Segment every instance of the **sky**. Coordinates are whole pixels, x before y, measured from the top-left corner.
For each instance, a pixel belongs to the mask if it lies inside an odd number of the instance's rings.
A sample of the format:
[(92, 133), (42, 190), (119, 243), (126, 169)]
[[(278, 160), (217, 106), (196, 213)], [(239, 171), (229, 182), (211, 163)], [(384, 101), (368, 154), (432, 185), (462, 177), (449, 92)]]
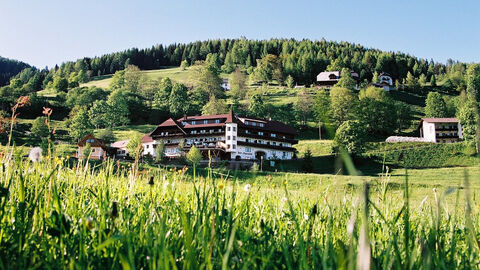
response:
[(0, 0), (0, 56), (20, 60), (40, 68), (86, 57), (93, 57), (134, 47), (144, 48), (159, 44), (181, 43), (199, 40), (245, 37), (249, 39), (287, 38), (321, 40), (346, 41), (386, 51), (400, 51), (419, 57), (445, 63), (448, 58), (466, 62), (480, 62), (480, 0), (447, 1), (441, 0), (333, 0), (327, 1), (243, 0), (239, 1), (223, 0), (186, 0), (154, 1), (138, 0), (134, 1), (86, 0)]

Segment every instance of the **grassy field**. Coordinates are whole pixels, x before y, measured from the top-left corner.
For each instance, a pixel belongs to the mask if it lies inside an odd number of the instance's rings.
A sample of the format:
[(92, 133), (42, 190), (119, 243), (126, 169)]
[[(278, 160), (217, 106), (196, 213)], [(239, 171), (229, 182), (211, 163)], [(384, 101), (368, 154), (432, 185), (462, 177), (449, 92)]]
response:
[(256, 173), (241, 172), (234, 178), (203, 169), (206, 177), (192, 177), (192, 170), (136, 169), (134, 165), (119, 165), (114, 163), (92, 166), (59, 159), (46, 159), (33, 163), (19, 157), (2, 154), (1, 158), (0, 177), (0, 267), (13, 269), (36, 268), (191, 269), (230, 269), (261, 268), (304, 269), (345, 268), (402, 269), (474, 268), (479, 264), (478, 231), (479, 227), (478, 179), (480, 172), (479, 167), (429, 170), (395, 170), (380, 177), (322, 175), (260, 172)]
[[(141, 71), (142, 74), (153, 80), (158, 80), (158, 79), (167, 77), (171, 79), (172, 81), (185, 84), (190, 85), (194, 75), (192, 67), (183, 70), (179, 67), (166, 67), (162, 69), (152, 70), (147, 70)], [(103, 76), (95, 77), (90, 81), (81, 85), (82, 86), (88, 86), (86, 87), (94, 86), (106, 89), (108, 89), (113, 75), (105, 75)], [(223, 78), (227, 78), (229, 74), (219, 74)]]

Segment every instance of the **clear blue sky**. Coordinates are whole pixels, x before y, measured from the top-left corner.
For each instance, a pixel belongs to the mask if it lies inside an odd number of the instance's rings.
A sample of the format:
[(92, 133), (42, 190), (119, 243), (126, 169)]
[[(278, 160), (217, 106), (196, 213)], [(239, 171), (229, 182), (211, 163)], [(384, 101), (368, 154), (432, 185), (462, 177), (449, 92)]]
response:
[(455, 1), (433, 0), (379, 0), (375, 1), (344, 0), (316, 1), (218, 0), (189, 1), (185, 0), (155, 1), (134, 1), (78, 0), (74, 1), (56, 0), (35, 1), (19, 0), (0, 0), (0, 56), (21, 60), (39, 67), (50, 66), (86, 56), (90, 57), (134, 47), (142, 48), (161, 43), (166, 44), (218, 38), (236, 38), (244, 36), (250, 39), (289, 38), (304, 39), (322, 39), (352, 42), (388, 51), (401, 51), (423, 58), (444, 62), (449, 58), (469, 62), (480, 62), (480, 0)]

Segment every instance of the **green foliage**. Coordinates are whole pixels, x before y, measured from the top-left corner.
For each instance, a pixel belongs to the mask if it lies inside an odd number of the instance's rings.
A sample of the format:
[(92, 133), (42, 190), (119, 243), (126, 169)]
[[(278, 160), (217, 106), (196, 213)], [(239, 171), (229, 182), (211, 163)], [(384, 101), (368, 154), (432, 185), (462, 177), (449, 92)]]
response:
[(330, 97), (331, 101), (330, 102), (331, 106), (332, 118), (335, 125), (340, 126), (344, 121), (351, 120), (355, 118), (355, 111), (358, 100), (357, 96), (350, 90), (346, 88), (337, 87), (333, 87), (330, 91)]
[(278, 84), (283, 84), (283, 68), (281, 59), (277, 56), (272, 54), (268, 54), (260, 60), (258, 62), (253, 74), (253, 79), (258, 82), (271, 82), (274, 80), (276, 80)]
[(471, 95), (473, 95), (478, 101), (480, 98), (480, 64), (471, 64), (468, 68), (466, 72), (466, 76), (467, 92)]
[(302, 169), (304, 172), (311, 173), (313, 170), (313, 168), (312, 153), (310, 149), (307, 149), (303, 157)]
[(56, 91), (61, 92), (67, 92), (68, 86), (68, 80), (63, 77), (59, 76), (55, 76), (53, 82), (52, 88)]
[(84, 159), (88, 159), (92, 152), (91, 144), (90, 143), (86, 143), (84, 147), (82, 149), (82, 158)]
[(87, 110), (83, 107), (79, 107), (78, 109), (72, 111), (72, 114), (67, 124), (69, 133), (69, 135), (73, 140), (74, 141), (78, 140), (93, 132), (93, 126), (89, 120), (88, 114)]
[(460, 142), (462, 143), (435, 144), (427, 143), (401, 143), (395, 148), (383, 150), (383, 147), (377, 147), (374, 151), (366, 153), (366, 157), (378, 160), (387, 164), (401, 167), (414, 168), (435, 168), (451, 166), (473, 166), (478, 164), (478, 160), (475, 156), (475, 147), (467, 143)]
[(108, 144), (113, 143), (115, 140), (115, 136), (112, 130), (113, 129), (108, 128), (103, 130), (102, 130), (98, 133), (97, 138), (102, 140), (106, 142)]
[(314, 110), (314, 99), (312, 95), (308, 91), (304, 89), (304, 90), (300, 91), (297, 96), (297, 100), (295, 104), (295, 108), (298, 116), (299, 116), (299, 119), (303, 125), (306, 125), (307, 121), (312, 118)]
[(46, 117), (38, 117), (33, 121), (32, 126), (32, 127), (30, 130), (33, 135), (39, 138), (47, 138), (49, 135), (49, 130), (46, 124)]
[(109, 126), (113, 123), (109, 120), (110, 112), (110, 107), (105, 100), (96, 100), (88, 111), (88, 114), (90, 122), (97, 128), (101, 128)]
[(331, 103), (329, 95), (325, 90), (322, 89), (318, 91), (317, 92), (314, 99), (314, 112), (316, 117), (320, 122), (327, 123), (331, 123), (331, 114), (332, 112), (331, 107)]
[(446, 104), (444, 100), (440, 94), (436, 92), (429, 92), (426, 100), (425, 115), (427, 117), (439, 118), (446, 117), (448, 116), (448, 112)]
[(292, 76), (290, 75), (288, 75), (285, 81), (286, 84), (288, 88), (293, 89), (294, 85), (295, 87), (295, 82)]
[(165, 145), (163, 140), (159, 140), (157, 144), (155, 150), (155, 161), (159, 162), (163, 162), (165, 158)]
[(186, 70), (187, 69), (189, 65), (187, 61), (185, 60), (183, 60), (180, 65), (180, 67), (182, 70)]
[(479, 109), (478, 104), (473, 97), (466, 97), (459, 105), (456, 116), (458, 119), (462, 127), (463, 136), (465, 140), (472, 140), (476, 141), (478, 140), (477, 136), (478, 130), (479, 112), (478, 111)]
[(350, 153), (354, 155), (358, 155), (363, 153), (365, 147), (366, 139), (367, 134), (365, 126), (359, 121), (355, 120), (349, 120), (342, 123), (337, 130), (335, 136), (334, 142), (336, 147), (342, 148)]
[(189, 109), (189, 105), (187, 95), (187, 89), (185, 85), (176, 83), (172, 88), (172, 90), (169, 97), (169, 109), (171, 114), (176, 117), (180, 117), (187, 113)]
[(230, 76), (229, 82), (231, 90), (232, 93), (234, 97), (238, 99), (242, 99), (245, 98), (247, 90), (247, 86), (246, 82), (247, 78), (244, 72), (237, 68)]
[(228, 108), (224, 100), (220, 99), (216, 99), (214, 95), (211, 95), (210, 98), (209, 102), (203, 106), (202, 111), (202, 115), (223, 114), (228, 112)]
[(356, 82), (353, 78), (349, 69), (347, 68), (343, 68), (341, 71), (341, 76), (337, 84), (336, 83), (336, 87), (345, 88), (347, 89), (354, 90), (356, 86)]
[(107, 120), (109, 124), (107, 125), (110, 127), (120, 126), (128, 124), (130, 121), (128, 117), (130, 113), (127, 98), (128, 92), (119, 89), (114, 91), (108, 96), (107, 101), (108, 109), (106, 113)]
[(141, 143), (142, 135), (138, 134), (136, 134), (130, 138), (128, 143), (126, 147), (127, 149), (128, 155), (133, 158), (138, 158), (141, 153), (143, 149)]
[(265, 116), (265, 113), (266, 109), (265, 104), (261, 96), (257, 94), (250, 96), (248, 111), (248, 114), (254, 117), (259, 117)]
[(199, 149), (194, 145), (193, 145), (187, 154), (186, 157), (189, 163), (195, 166), (202, 160), (202, 155)]

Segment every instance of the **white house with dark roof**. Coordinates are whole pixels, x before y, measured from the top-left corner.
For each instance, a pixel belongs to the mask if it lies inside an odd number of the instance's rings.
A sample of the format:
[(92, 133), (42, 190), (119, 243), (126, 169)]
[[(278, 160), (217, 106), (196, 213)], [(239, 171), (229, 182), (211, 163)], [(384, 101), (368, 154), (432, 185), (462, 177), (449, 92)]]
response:
[(419, 127), (420, 131), (420, 135), (424, 140), (428, 142), (441, 143), (448, 143), (460, 141), (463, 138), (462, 127), (457, 118), (422, 118)]
[[(341, 71), (326, 71), (319, 73), (317, 76), (317, 85), (324, 88), (330, 88), (334, 86), (340, 80), (341, 76)], [(357, 83), (356, 88), (358, 87), (358, 83), (359, 77), (358, 73), (354, 72), (355, 71), (350, 71), (352, 77)]]

